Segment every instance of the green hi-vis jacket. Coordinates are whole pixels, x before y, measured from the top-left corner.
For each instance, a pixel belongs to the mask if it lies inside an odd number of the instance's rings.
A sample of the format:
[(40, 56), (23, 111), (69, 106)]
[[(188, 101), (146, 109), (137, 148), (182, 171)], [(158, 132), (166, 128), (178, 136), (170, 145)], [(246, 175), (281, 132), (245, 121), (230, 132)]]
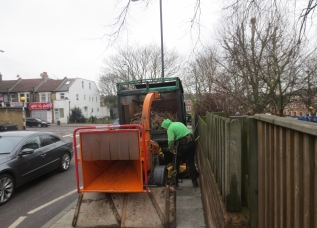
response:
[(174, 122), (169, 119), (165, 119), (162, 123), (161, 127), (167, 129), (168, 141), (168, 147), (170, 151), (171, 152), (173, 153), (174, 146), (174, 142), (187, 135), (191, 133), (187, 127), (183, 123), (179, 122)]

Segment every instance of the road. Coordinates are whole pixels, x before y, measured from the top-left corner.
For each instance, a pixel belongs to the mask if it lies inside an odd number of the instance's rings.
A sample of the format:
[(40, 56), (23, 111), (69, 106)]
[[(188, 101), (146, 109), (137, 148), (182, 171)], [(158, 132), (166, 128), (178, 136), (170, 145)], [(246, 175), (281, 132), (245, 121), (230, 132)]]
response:
[[(41, 227), (54, 217), (61, 211), (77, 199), (76, 181), (75, 177), (76, 175), (74, 158), (68, 171), (62, 173), (58, 171), (53, 171), (26, 184), (16, 189), (13, 198), (6, 204), (0, 207), (0, 227), (5, 228), (5, 227), (12, 228), (32, 228)], [(27, 130), (44, 131), (53, 132), (69, 140), (73, 140), (72, 133), (76, 126), (59, 126), (53, 125), (46, 128), (39, 128), (35, 127), (25, 129)]]

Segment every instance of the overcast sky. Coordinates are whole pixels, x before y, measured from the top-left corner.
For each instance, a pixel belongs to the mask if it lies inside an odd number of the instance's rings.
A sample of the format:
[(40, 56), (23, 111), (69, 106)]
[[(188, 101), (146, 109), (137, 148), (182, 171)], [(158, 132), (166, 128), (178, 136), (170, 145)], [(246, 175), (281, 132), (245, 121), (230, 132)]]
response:
[[(99, 76), (103, 58), (114, 53), (112, 48), (106, 49), (108, 43), (106, 39), (100, 39), (108, 30), (104, 27), (114, 22), (118, 12), (118, 8), (115, 4), (116, 0), (49, 0), (0, 0), (0, 50), (5, 51), (0, 53), (0, 71), (3, 76), (3, 80), (11, 80), (16, 79), (18, 74), (21, 78), (38, 78), (42, 72), (47, 72), (50, 78), (83, 78), (97, 82)], [(164, 45), (170, 48), (175, 48), (183, 54), (189, 54), (192, 42), (188, 32), (189, 27), (188, 20), (192, 17), (195, 0), (162, 0), (163, 6), (163, 25)], [(131, 9), (128, 21), (128, 30), (123, 33), (119, 44), (148, 43), (156, 43), (160, 46), (160, 29), (159, 0), (154, 0), (148, 9), (144, 10), (142, 2), (131, 2)], [(214, 26), (217, 22), (216, 14), (220, 11), (211, 0), (202, 0), (203, 12), (203, 39), (208, 40)], [(120, 1), (125, 4), (128, 0)]]

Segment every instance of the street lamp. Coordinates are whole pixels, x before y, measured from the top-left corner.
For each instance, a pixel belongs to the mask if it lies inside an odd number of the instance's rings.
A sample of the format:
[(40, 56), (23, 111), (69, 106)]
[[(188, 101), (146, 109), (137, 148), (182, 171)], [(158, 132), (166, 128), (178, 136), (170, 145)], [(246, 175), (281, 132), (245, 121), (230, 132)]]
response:
[(71, 111), (70, 108), (70, 100), (69, 103), (69, 117), (68, 122), (70, 122)]
[[(160, 24), (161, 40), (161, 60), (162, 70), (161, 77), (164, 78), (164, 55), (163, 40), (163, 30), (162, 15), (162, 0), (160, 0)], [(139, 1), (137, 0), (130, 0), (133, 2)]]
[(24, 107), (25, 97), (20, 97), (20, 101), (22, 102), (22, 110), (23, 114), (22, 112), (23, 118), (23, 130), (25, 130), (26, 129), (25, 124), (25, 112)]

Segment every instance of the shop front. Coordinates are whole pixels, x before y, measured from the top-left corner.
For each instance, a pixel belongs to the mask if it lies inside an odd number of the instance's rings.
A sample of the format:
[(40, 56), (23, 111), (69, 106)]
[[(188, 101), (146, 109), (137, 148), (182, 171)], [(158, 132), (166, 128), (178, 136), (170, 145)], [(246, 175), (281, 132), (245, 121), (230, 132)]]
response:
[(43, 120), (52, 123), (52, 102), (31, 102), (29, 106), (30, 112), (30, 117), (35, 117)]

